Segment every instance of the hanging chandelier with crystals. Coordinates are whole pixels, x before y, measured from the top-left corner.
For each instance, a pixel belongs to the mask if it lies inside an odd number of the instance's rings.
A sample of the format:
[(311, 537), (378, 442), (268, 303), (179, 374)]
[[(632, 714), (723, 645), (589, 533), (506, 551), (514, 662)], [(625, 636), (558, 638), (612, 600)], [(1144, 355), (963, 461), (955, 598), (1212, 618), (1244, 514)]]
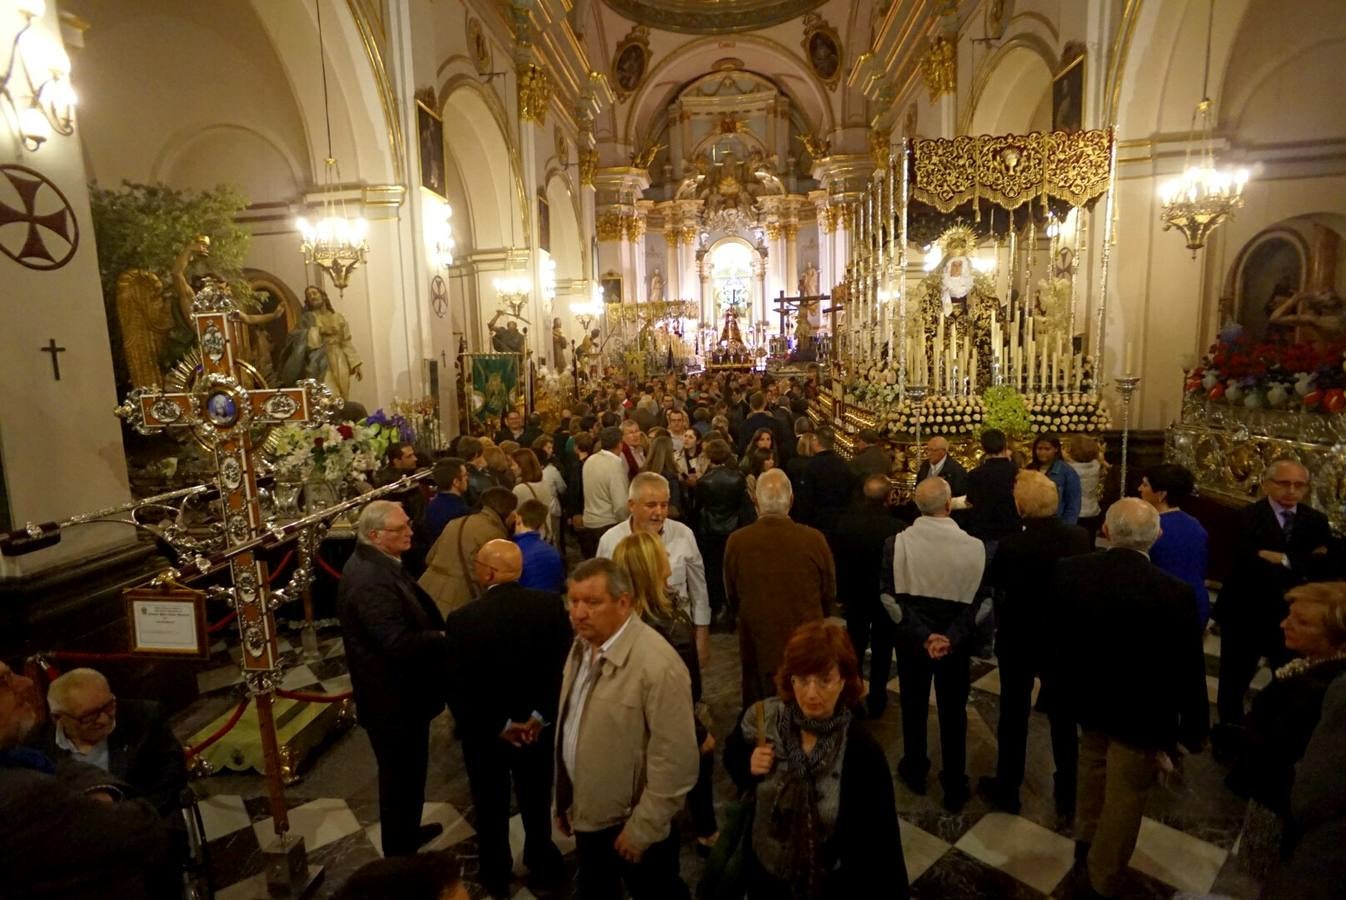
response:
[(332, 152), (330, 112), (320, 2), (315, 0), (322, 79), (327, 148), (322, 184), (322, 214), (315, 222), (301, 216), (295, 221), (302, 238), (301, 249), (306, 264), (316, 266), (326, 273), (339, 293), (343, 295), (353, 270), (365, 262), (367, 247), (368, 224), (362, 216), (348, 216), (344, 198), (339, 199), (342, 188), (339, 165)]
[[(1158, 188), (1165, 231), (1176, 228), (1183, 233), (1194, 259), (1197, 251), (1203, 248), (1210, 232), (1224, 223), (1243, 203), (1243, 192), (1249, 178), (1248, 169), (1216, 167), (1212, 145), (1211, 104), (1208, 87), (1214, 4), (1211, 0), (1208, 22), (1202, 96), (1194, 111), (1182, 174), (1166, 181)], [(1192, 146), (1198, 143), (1200, 147), (1200, 160), (1194, 165), (1192, 159)]]

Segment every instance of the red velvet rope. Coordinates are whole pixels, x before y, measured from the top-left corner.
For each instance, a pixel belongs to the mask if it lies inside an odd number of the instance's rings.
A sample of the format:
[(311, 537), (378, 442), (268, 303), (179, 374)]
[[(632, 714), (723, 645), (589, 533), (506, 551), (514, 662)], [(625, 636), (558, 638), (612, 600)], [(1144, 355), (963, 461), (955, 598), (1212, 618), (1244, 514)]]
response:
[(207, 633), (214, 634), (219, 632), (236, 619), (238, 614), (236, 610), (229, 613), (216, 623), (210, 624), (207, 628)]
[(190, 760), (224, 737), (238, 723), (251, 700), (250, 696), (241, 700), (228, 720), (218, 729), (198, 744), (184, 749), (184, 753), (187, 759)]
[(268, 584), (274, 584), (281, 573), (291, 561), (296, 552), (292, 549), (282, 559), (279, 564), (270, 571), (268, 579)]
[(323, 694), (299, 691), (276, 690), (276, 695), (281, 698), (307, 702), (330, 703), (347, 699), (353, 696), (353, 691), (347, 691), (337, 694)]
[(320, 554), (315, 554), (315, 558), (321, 568), (334, 578), (340, 581), (343, 577), (341, 572), (335, 569), (322, 558)]

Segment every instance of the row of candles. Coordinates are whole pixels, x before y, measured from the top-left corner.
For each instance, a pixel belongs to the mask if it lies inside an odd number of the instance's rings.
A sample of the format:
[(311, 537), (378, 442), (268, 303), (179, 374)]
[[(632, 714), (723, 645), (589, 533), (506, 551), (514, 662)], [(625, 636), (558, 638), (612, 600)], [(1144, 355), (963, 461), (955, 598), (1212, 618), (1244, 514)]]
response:
[[(1016, 311), (1008, 329), (993, 319), (990, 325), (990, 363), (989, 384), (1010, 386), (1022, 392), (1080, 391), (1083, 378), (1082, 360), (1064, 340), (1060, 331), (1049, 337), (1038, 334), (1034, 316), (1024, 317), (1021, 309)], [(932, 392), (960, 396), (978, 393), (982, 387), (976, 343), (968, 329), (960, 330), (956, 321), (945, 327), (945, 319), (941, 318), (928, 354), (924, 334), (908, 335), (906, 351), (908, 373), (907, 384), (926, 384)]]

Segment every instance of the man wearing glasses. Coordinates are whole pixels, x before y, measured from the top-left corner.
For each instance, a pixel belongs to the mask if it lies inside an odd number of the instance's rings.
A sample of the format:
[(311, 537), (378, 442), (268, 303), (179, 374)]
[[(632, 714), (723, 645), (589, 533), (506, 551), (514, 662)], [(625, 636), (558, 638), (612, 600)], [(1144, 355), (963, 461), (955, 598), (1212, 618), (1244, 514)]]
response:
[(182, 748), (153, 703), (115, 698), (105, 677), (95, 669), (81, 668), (66, 672), (49, 685), (48, 702), (52, 716), (29, 742), (54, 759), (66, 758), (103, 770), (132, 789), (136, 795), (152, 803), (162, 816), (176, 813), (188, 781)]
[(1279, 622), (1286, 616), (1285, 592), (1301, 583), (1329, 578), (1331, 531), (1326, 516), (1305, 503), (1310, 487), (1310, 472), (1293, 459), (1278, 459), (1269, 466), (1261, 479), (1265, 497), (1240, 511), (1231, 570), (1223, 584), (1213, 616), (1220, 625), (1221, 642), (1217, 707), (1220, 723), (1213, 737), (1218, 754), (1235, 750), (1231, 743), (1243, 723), (1245, 696), (1262, 656), (1273, 669), (1289, 661), (1293, 654), (1286, 650)]

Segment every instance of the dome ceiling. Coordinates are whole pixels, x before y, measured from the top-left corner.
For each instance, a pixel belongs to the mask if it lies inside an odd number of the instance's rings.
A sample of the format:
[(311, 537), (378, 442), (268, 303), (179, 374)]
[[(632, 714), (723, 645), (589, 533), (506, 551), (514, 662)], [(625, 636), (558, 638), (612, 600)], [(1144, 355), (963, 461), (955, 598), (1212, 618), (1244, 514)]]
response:
[(825, 0), (605, 0), (608, 6), (626, 18), (654, 29), (690, 34), (721, 34), (762, 29), (790, 20), (822, 5)]

